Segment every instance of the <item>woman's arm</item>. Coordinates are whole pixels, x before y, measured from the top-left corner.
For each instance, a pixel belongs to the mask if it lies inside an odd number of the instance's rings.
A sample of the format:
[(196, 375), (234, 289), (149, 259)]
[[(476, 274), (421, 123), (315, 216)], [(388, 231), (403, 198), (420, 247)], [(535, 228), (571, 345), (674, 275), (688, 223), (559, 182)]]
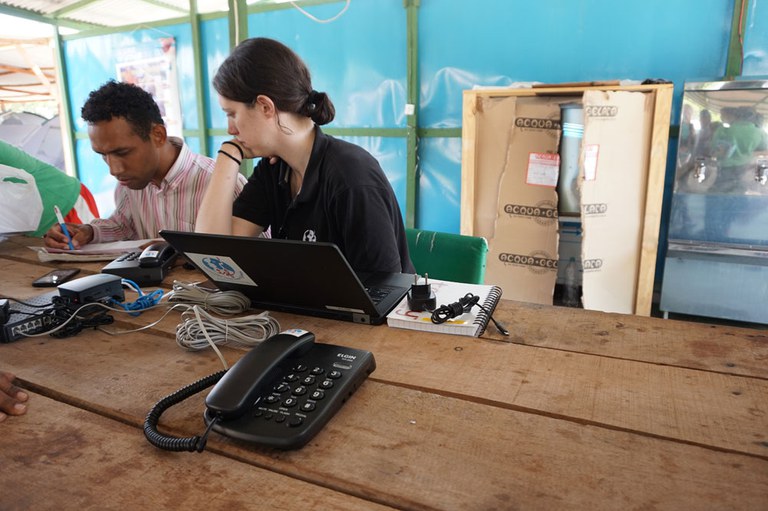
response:
[(234, 142), (230, 141), (222, 144), (217, 156), (212, 177), (208, 185), (199, 209), (195, 225), (195, 232), (232, 235), (257, 236), (263, 232), (263, 228), (250, 222), (233, 216), (232, 209), (240, 166), (243, 156), (243, 150)]

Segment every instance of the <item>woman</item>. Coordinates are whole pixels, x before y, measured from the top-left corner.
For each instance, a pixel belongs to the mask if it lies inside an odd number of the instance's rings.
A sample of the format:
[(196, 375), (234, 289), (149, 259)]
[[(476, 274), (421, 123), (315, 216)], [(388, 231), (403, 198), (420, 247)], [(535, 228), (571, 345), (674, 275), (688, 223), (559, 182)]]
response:
[[(196, 222), (196, 231), (243, 236), (258, 236), (269, 227), (273, 237), (336, 243), (357, 272), (394, 272), (415, 273), (409, 257), (402, 216), (391, 186), (377, 161), (362, 148), (324, 134), (318, 126), (333, 121), (335, 109), (327, 95), (313, 90), (309, 71), (303, 61), (289, 48), (277, 41), (264, 38), (253, 38), (242, 42), (222, 64), (213, 80), (220, 104), (228, 119), (228, 132), (234, 139), (223, 143), (218, 153), (213, 177), (202, 203)], [(262, 157), (243, 191), (233, 204), (225, 199), (231, 196), (242, 158)]]

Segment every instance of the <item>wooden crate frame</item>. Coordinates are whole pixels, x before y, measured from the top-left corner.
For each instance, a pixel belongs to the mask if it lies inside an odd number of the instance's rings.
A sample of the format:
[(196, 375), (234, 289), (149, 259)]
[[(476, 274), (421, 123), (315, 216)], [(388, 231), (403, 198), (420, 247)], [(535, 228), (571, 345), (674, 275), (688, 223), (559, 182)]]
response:
[(493, 97), (570, 96), (582, 95), (587, 91), (631, 91), (649, 93), (653, 99), (653, 112), (649, 160), (646, 176), (646, 191), (641, 250), (634, 309), (634, 315), (650, 316), (653, 293), (661, 217), (664, 184), (666, 171), (673, 84), (655, 84), (622, 86), (615, 83), (590, 83), (586, 84), (566, 84), (539, 86), (533, 88), (469, 90), (463, 91), (462, 152), (461, 211), (460, 222), (461, 234), (474, 235), (475, 187), (477, 176), (476, 136), (477, 132), (477, 105), (479, 100)]

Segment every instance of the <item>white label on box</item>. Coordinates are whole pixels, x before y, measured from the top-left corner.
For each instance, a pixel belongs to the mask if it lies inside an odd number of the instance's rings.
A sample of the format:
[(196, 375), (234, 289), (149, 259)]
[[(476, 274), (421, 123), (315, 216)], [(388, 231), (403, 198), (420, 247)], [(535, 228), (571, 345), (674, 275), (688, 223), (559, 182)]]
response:
[(526, 179), (527, 184), (539, 186), (556, 187), (559, 174), (559, 155), (546, 153), (530, 153)]
[(596, 176), (598, 159), (599, 148), (598, 144), (584, 145), (584, 180), (595, 180)]

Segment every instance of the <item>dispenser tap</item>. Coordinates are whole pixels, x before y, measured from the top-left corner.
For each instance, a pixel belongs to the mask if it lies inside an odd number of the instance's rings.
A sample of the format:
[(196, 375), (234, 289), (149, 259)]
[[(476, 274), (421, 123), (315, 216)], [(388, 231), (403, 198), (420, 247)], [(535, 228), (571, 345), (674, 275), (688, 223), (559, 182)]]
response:
[(707, 166), (704, 158), (696, 158), (696, 167), (693, 176), (698, 183), (702, 183), (706, 178)]
[(761, 185), (765, 185), (768, 180), (768, 160), (760, 159), (757, 163), (757, 169), (755, 177), (755, 180), (761, 184)]

